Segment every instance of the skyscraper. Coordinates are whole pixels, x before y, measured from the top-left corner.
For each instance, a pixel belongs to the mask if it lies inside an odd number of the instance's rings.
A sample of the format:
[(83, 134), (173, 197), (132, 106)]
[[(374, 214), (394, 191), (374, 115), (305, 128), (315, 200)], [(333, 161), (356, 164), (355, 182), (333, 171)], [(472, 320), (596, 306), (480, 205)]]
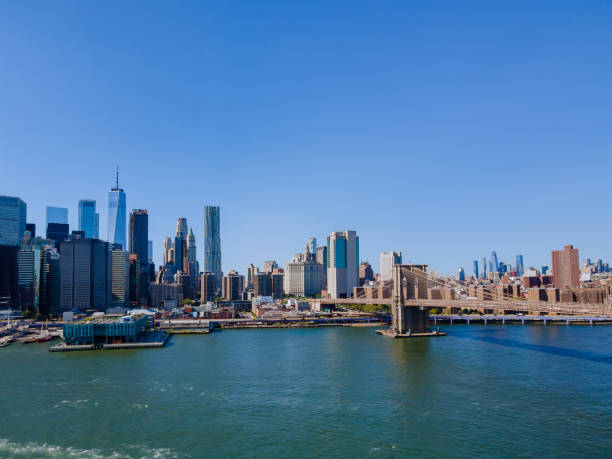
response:
[(35, 239), (36, 237), (36, 225), (33, 223), (26, 223), (26, 231), (29, 231), (32, 239)]
[(552, 251), (552, 262), (553, 280), (554, 286), (558, 288), (569, 287), (578, 287), (580, 283), (579, 251), (571, 245), (566, 245), (563, 250), (558, 250)]
[(177, 235), (186, 240), (188, 234), (188, 230), (187, 219), (183, 217), (179, 217), (177, 223), (177, 227), (176, 231)]
[(99, 215), (96, 211), (96, 200), (80, 200), (78, 204), (79, 214), (79, 222), (78, 227), (80, 231), (84, 231), (86, 238), (92, 238), (99, 239)]
[(307, 241), (308, 247), (309, 245), (309, 250), (311, 254), (316, 254), (317, 248), (317, 241), (315, 237), (310, 237)]
[(55, 241), (55, 245), (58, 250), (60, 247), (60, 243), (69, 235), (68, 212), (67, 208), (48, 206), (46, 208), (46, 238)]
[(111, 292), (111, 307), (129, 307), (129, 256), (128, 252), (116, 246), (112, 251), (112, 269)]
[(25, 202), (18, 197), (0, 196), (0, 307), (8, 306), (13, 307), (17, 306), (18, 300), (18, 285), (17, 252), (26, 228), (27, 207)]
[(46, 221), (47, 225), (53, 223), (68, 224), (68, 209), (66, 208), (50, 206), (46, 206)]
[(242, 294), (244, 287), (244, 276), (240, 275), (234, 270), (230, 270), (227, 276), (224, 277), (222, 281), (223, 286), (222, 291), (224, 299), (229, 301), (238, 300), (242, 300)]
[(164, 266), (168, 264), (169, 263), (174, 263), (173, 250), (173, 242), (171, 237), (166, 237), (164, 240), (164, 251), (163, 256)]
[(402, 252), (381, 252), (380, 257), (380, 264), (381, 280), (385, 281), (388, 280), (392, 280), (393, 276), (393, 265), (402, 264)]
[(324, 277), (323, 273), (327, 268), (316, 261), (316, 255), (310, 252), (311, 242), (312, 238), (307, 241), (303, 255), (295, 255), (292, 261), (285, 265), (285, 279), (283, 282), (284, 291), (289, 295), (301, 297), (319, 294), (325, 287)]
[(482, 260), (482, 267), (481, 265), (482, 271), (482, 277), (485, 278), (486, 278), (487, 272), (487, 261), (485, 257), (483, 257)]
[(478, 260), (474, 260), (473, 263), (473, 274), (475, 279), (478, 279), (479, 277)]
[(138, 256), (140, 273), (138, 278), (140, 283), (139, 289), (140, 295), (140, 302), (145, 305), (148, 300), (148, 215), (147, 210), (141, 209), (134, 209), (130, 214), (129, 253)]
[(126, 237), (126, 195), (123, 189), (119, 188), (118, 169), (117, 167), (116, 176), (116, 186), (109, 191), (108, 231), (108, 242), (112, 244), (120, 244), (123, 249), (127, 250)]
[(490, 267), (491, 267), (490, 271), (495, 272), (500, 272), (498, 259), (497, 255), (495, 251), (492, 251), (491, 254), (490, 263)]
[(147, 210), (141, 209), (134, 209), (130, 214), (129, 253), (138, 255), (138, 256), (141, 263), (146, 263), (148, 259), (148, 215)]
[(284, 274), (282, 269), (277, 268), (271, 273), (272, 281), (272, 296), (276, 299), (282, 298), (284, 295)]
[(205, 272), (200, 276), (201, 282), (200, 293), (201, 303), (212, 302), (215, 298), (217, 290), (217, 284), (214, 273)]
[(185, 274), (189, 274), (188, 272), (189, 268), (188, 264), (187, 243), (188, 230), (187, 219), (183, 217), (179, 217), (177, 221), (176, 234), (174, 242), (174, 249), (175, 271), (181, 271)]
[(185, 248), (186, 242), (178, 233), (174, 240), (174, 261), (175, 271), (183, 271), (183, 263), (185, 252)]
[(516, 275), (521, 277), (524, 272), (524, 268), (523, 255), (516, 255)]
[(42, 259), (40, 287), (39, 302), (39, 312), (44, 316), (48, 316), (59, 317), (61, 312), (60, 303), (60, 293), (61, 289), (60, 282), (60, 256), (55, 247), (45, 247), (42, 253)]
[(192, 227), (187, 237), (186, 246), (186, 250), (187, 272), (192, 278), (192, 280), (196, 280), (197, 273), (196, 272), (196, 242)]
[(69, 237), (69, 225), (66, 223), (57, 223), (51, 222), (47, 224), (46, 238), (55, 242), (56, 248), (60, 249), (60, 243), (64, 240)]
[(129, 299), (130, 303), (134, 305), (138, 305), (142, 300), (141, 289), (141, 277), (142, 271), (139, 258), (137, 254), (129, 254), (128, 261), (129, 259)]
[(61, 242), (60, 257), (60, 306), (62, 311), (66, 311), (76, 307), (82, 309), (94, 309), (105, 310), (110, 303), (110, 291), (112, 262), (108, 243), (97, 239), (73, 238)]
[[(35, 312), (38, 302), (35, 293), (35, 284), (37, 284), (38, 276), (36, 270), (35, 258), (38, 253), (39, 257), (41, 252), (32, 250), (32, 246), (28, 247), (22, 247), (17, 254), (17, 265), (18, 275), (17, 279), (18, 291), (18, 303), (21, 309)], [(39, 262), (37, 267), (40, 267)]]
[(222, 279), (222, 263), (221, 252), (220, 229), (220, 208), (217, 206), (205, 206), (204, 225), (205, 240), (204, 243), (204, 271), (214, 273), (217, 284), (217, 288), (220, 288)]
[(18, 275), (17, 260), (18, 245), (0, 245), (0, 307), (4, 308), (4, 307), (8, 306), (12, 308), (17, 306), (18, 294), (17, 279)]
[(327, 258), (327, 245), (317, 247), (316, 254), (316, 261), (323, 266), (323, 284), (326, 289), (327, 283), (327, 265), (328, 267)]
[(270, 273), (259, 272), (255, 277), (253, 282), (254, 288), (254, 296), (272, 296), (272, 277)]
[(353, 287), (359, 286), (358, 268), (359, 260), (359, 239), (354, 231), (346, 231), (342, 232), (332, 232), (328, 238), (328, 247), (327, 286), (328, 292), (331, 298), (346, 298), (351, 296), (353, 291)]
[(254, 286), (255, 277), (259, 271), (260, 270), (256, 266), (251, 263), (247, 268), (246, 281), (246, 288), (253, 288)]
[(26, 203), (19, 198), (6, 196), (0, 196), (0, 245), (19, 246), (26, 228), (26, 223), (27, 207)]

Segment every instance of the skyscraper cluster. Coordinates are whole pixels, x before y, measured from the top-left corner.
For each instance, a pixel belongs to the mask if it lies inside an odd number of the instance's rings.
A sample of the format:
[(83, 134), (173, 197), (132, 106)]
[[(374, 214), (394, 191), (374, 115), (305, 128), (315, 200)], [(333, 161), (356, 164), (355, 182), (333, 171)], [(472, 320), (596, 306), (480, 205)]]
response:
[[(160, 287), (160, 285), (175, 285), (182, 298), (193, 299), (199, 295), (201, 287), (199, 264), (197, 260), (197, 251), (195, 235), (192, 228), (188, 227), (187, 219), (183, 217), (179, 217), (177, 221), (175, 238), (169, 236), (164, 239), (163, 250), (163, 265), (158, 273), (155, 277), (155, 285), (151, 287), (157, 291), (168, 290), (168, 287)], [(155, 295), (156, 300), (152, 303), (158, 303), (165, 300)], [(175, 295), (170, 295), (174, 297), (167, 300), (179, 300)], [(213, 294), (216, 295), (216, 287)], [(208, 284), (206, 290), (208, 293)]]
[(149, 305), (149, 281), (153, 278), (154, 269), (151, 258), (152, 245), (148, 238), (148, 212), (142, 209), (134, 209), (130, 214), (128, 242), (126, 214), (126, 193), (119, 185), (118, 169), (114, 185), (109, 192), (108, 207), (108, 242), (99, 238), (99, 216), (94, 199), (83, 199), (78, 202), (78, 229), (70, 231), (68, 220), (68, 207), (47, 206), (45, 236), (36, 236), (36, 224), (27, 222), (27, 205), (18, 197), (0, 196), (0, 307), (9, 307), (44, 316), (60, 316), (64, 311), (94, 309), (103, 311), (110, 308)]
[[(394, 280), (394, 266), (403, 264), (401, 251), (380, 252), (380, 274), (376, 274), (369, 263), (360, 259), (358, 234), (352, 230), (331, 232), (322, 245), (313, 236), (306, 240), (303, 249), (281, 268), (276, 260), (268, 259), (260, 267), (250, 264), (244, 275), (233, 269), (224, 274), (222, 270), (220, 207), (206, 204), (203, 209), (203, 266), (200, 270), (195, 232), (185, 217), (177, 217), (174, 233), (163, 240), (163, 263), (156, 272), (153, 262), (153, 244), (149, 237), (149, 213), (147, 209), (136, 208), (127, 213), (126, 192), (119, 186), (118, 170), (108, 196), (108, 241), (100, 240), (99, 217), (95, 199), (78, 200), (78, 229), (70, 231), (67, 207), (47, 206), (44, 236), (36, 234), (36, 224), (27, 221), (27, 204), (18, 197), (0, 196), (0, 307), (18, 308), (41, 316), (59, 316), (65, 311), (149, 306), (170, 309), (181, 306), (184, 300), (199, 301), (203, 304), (223, 300), (230, 302), (248, 302), (256, 298), (310, 297), (349, 298), (361, 295), (368, 298), (390, 298)], [(523, 255), (515, 255), (514, 265), (500, 260), (494, 249), (488, 257), (473, 260), (473, 277), (468, 276), (461, 266), (454, 277), (458, 284), (485, 299), (486, 295), (477, 291), (500, 287), (503, 294), (524, 295), (526, 290), (555, 287), (559, 292), (529, 293), (535, 298), (566, 298), (569, 290), (591, 280), (591, 276), (609, 271), (609, 265), (599, 260), (586, 259), (584, 267), (580, 269), (578, 249), (569, 245), (551, 253), (552, 271), (545, 265), (541, 271), (525, 267)], [(402, 286), (409, 298), (414, 285)], [(425, 291), (432, 286), (419, 283), (418, 288)]]
[(473, 277), (476, 279), (484, 279), (488, 278), (493, 279), (498, 279), (507, 273), (517, 276), (521, 276), (525, 270), (524, 268), (523, 255), (516, 255), (516, 262), (515, 266), (499, 261), (495, 250), (493, 250), (488, 260), (484, 256), (480, 262), (476, 259), (472, 261), (473, 267)]

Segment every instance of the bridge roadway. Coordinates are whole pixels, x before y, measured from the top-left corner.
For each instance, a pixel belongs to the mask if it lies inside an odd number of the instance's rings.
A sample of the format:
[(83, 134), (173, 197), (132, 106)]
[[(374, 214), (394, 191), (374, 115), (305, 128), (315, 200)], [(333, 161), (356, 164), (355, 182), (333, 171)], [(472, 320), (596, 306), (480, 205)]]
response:
[[(489, 301), (457, 299), (451, 300), (410, 299), (403, 302), (404, 306), (445, 308), (473, 309), (482, 311), (486, 310), (526, 312), (556, 314), (573, 314), (596, 315), (612, 316), (612, 304), (600, 303), (558, 303), (503, 300), (493, 300)], [(322, 305), (363, 304), (392, 305), (393, 299), (366, 299), (360, 298), (334, 299), (325, 298), (311, 300), (311, 304), (316, 307)]]

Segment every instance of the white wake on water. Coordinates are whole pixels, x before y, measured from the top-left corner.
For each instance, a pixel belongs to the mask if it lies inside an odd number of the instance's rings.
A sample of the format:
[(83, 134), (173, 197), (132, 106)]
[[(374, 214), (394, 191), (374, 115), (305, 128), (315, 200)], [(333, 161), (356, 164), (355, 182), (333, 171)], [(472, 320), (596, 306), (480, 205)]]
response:
[(142, 445), (121, 445), (121, 449), (129, 450), (129, 453), (123, 453), (115, 451), (109, 453), (105, 453), (97, 449), (82, 449), (34, 442), (20, 443), (12, 442), (7, 439), (0, 439), (0, 457), (8, 457), (18, 459), (24, 458), (41, 459), (47, 458), (58, 459), (142, 459), (146, 458), (161, 459), (176, 459), (190, 456), (184, 455), (165, 448), (152, 448)]

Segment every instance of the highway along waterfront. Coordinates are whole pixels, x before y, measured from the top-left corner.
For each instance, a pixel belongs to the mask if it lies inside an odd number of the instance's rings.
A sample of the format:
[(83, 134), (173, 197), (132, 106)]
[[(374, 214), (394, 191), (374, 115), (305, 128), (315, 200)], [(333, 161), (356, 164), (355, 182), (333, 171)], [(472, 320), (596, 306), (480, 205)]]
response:
[(612, 326), (465, 324), (439, 325), (449, 335), (441, 339), (391, 340), (377, 336), (373, 327), (335, 327), (252, 330), (225, 330), (205, 335), (173, 335), (163, 350), (48, 353), (51, 343), (13, 344), (0, 350), (0, 458), (58, 457), (171, 458), (217, 456), (301, 456), (380, 457), (412, 455), (422, 457), (461, 456), (526, 456), (565, 457), (610, 456), (612, 445)]

